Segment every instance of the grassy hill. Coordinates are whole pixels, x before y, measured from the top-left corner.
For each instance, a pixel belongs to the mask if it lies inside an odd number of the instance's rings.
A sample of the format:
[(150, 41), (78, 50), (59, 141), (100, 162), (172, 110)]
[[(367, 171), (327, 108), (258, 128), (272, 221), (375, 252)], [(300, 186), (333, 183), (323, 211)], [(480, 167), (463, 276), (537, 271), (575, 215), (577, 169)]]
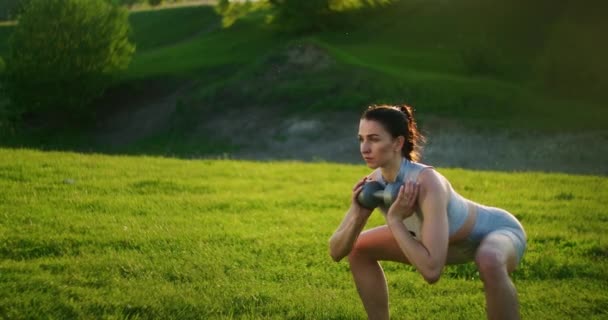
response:
[[(283, 33), (266, 23), (266, 12), (258, 11), (239, 20), (231, 27), (222, 27), (220, 16), (208, 5), (133, 12), (131, 18), (137, 53), (128, 70), (121, 74), (97, 107), (108, 122), (121, 122), (111, 117), (119, 111), (144, 108), (164, 98), (170, 112), (161, 130), (141, 141), (134, 147), (145, 149), (154, 144), (187, 140), (200, 124), (197, 119), (205, 118), (207, 113), (238, 109), (264, 108), (280, 114), (317, 114), (334, 111), (359, 111), (365, 106), (377, 103), (408, 103), (414, 105), (422, 122), (429, 117), (448, 118), (471, 127), (490, 129), (521, 128), (551, 132), (604, 130), (607, 111), (604, 99), (590, 93), (600, 92), (605, 76), (594, 82), (589, 80), (608, 66), (601, 58), (607, 47), (593, 38), (605, 23), (590, 6), (572, 16), (572, 26), (562, 20), (567, 3), (547, 9), (541, 4), (525, 4), (516, 1), (511, 7), (495, 1), (487, 4), (473, 0), (458, 2), (438, 1), (397, 1), (395, 5), (349, 14), (350, 24), (300, 35)], [(36, 141), (56, 140), (55, 145), (72, 144), (84, 147), (77, 137), (84, 137), (88, 132), (65, 133), (52, 139), (46, 131)], [(2, 25), (0, 32), (0, 55), (6, 55), (6, 40), (13, 26)], [(575, 69), (566, 76), (572, 81), (553, 86), (546, 79), (561, 79), (566, 68), (562, 64)], [(587, 48), (593, 43), (591, 50), (574, 51), (570, 48)], [(189, 150), (188, 144), (175, 148)], [(4, 144), (20, 140), (13, 137)], [(104, 151), (103, 146), (94, 146), (96, 150)], [(210, 140), (209, 145), (222, 145)], [(562, 55), (574, 59), (565, 61)]]
[[(303, 319), (358, 319), (365, 316), (345, 261), (335, 264), (327, 254), (327, 241), (347, 209), (351, 184), (369, 171), (363, 166), (285, 162), (260, 163), (239, 161), (183, 160), (148, 157), (124, 157), (0, 149), (0, 296), (0, 318), (56, 318)], [(605, 285), (608, 278), (607, 211), (608, 179), (600, 177), (533, 173), (511, 174), (438, 168), (461, 194), (476, 201), (505, 208), (520, 218), (528, 233), (529, 245), (521, 266), (513, 275), (519, 294), (524, 319), (601, 319), (608, 311), (608, 295)], [(391, 312), (395, 318), (422, 319), (479, 319), (484, 317), (483, 287), (473, 264), (446, 267), (440, 282), (430, 287), (410, 266), (384, 262), (390, 290)], [(367, 227), (383, 224), (380, 214), (374, 213)]]
[[(450, 117), (475, 125), (487, 126), (582, 130), (605, 128), (597, 119), (605, 115), (606, 106), (588, 99), (579, 99), (576, 86), (557, 94), (546, 89), (539, 74), (546, 50), (559, 49), (548, 47), (556, 18), (543, 16), (521, 17), (514, 13), (503, 18), (506, 27), (490, 20), (497, 10), (491, 10), (472, 1), (466, 1), (461, 4), (439, 1), (401, 1), (390, 7), (368, 11), (350, 18), (356, 22), (345, 26), (300, 36), (278, 34), (264, 23), (263, 14), (255, 14), (239, 21), (229, 29), (213, 28), (218, 19), (209, 14), (207, 27), (201, 26), (199, 36), (151, 50), (145, 45), (125, 75), (126, 79), (166, 76), (178, 77), (191, 76), (204, 78), (199, 89), (190, 97), (193, 105), (203, 101), (230, 107), (246, 104), (280, 106), (289, 110), (360, 110), (362, 106), (374, 103), (406, 101), (418, 107), (419, 113)], [(172, 24), (180, 10), (157, 14), (158, 25)], [(576, 58), (582, 68), (589, 54), (579, 54)], [(181, 36), (173, 35), (177, 39), (196, 34), (192, 32)], [(607, 64), (603, 63), (593, 67), (603, 70)], [(135, 30), (144, 18), (134, 21)], [(601, 52), (605, 49), (599, 44), (595, 49)], [(146, 43), (146, 38), (139, 38), (139, 42)], [(576, 108), (586, 112), (571, 112)], [(474, 9), (487, 9), (480, 13)], [(199, 8), (202, 12), (211, 8)]]

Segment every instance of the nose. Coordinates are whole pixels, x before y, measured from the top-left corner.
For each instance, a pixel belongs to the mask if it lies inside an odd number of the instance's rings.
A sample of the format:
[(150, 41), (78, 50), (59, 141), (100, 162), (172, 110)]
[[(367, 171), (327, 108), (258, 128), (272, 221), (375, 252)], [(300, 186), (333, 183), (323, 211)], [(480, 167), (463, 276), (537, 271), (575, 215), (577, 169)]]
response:
[(367, 154), (371, 152), (371, 148), (369, 144), (370, 143), (362, 142), (361, 142), (360, 146), (360, 150), (362, 154)]

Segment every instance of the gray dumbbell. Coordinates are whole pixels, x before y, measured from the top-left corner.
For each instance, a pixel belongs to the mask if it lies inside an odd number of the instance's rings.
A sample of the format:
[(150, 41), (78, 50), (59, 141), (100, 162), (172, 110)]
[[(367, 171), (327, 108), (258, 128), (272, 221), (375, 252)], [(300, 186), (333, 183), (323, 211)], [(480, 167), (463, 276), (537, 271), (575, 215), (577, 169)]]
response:
[(397, 182), (388, 184), (385, 186), (376, 181), (367, 181), (363, 186), (361, 191), (358, 195), (357, 200), (360, 205), (368, 209), (373, 209), (377, 207), (383, 203), (386, 207), (390, 207), (398, 195), (399, 189), (403, 184), (402, 182)]

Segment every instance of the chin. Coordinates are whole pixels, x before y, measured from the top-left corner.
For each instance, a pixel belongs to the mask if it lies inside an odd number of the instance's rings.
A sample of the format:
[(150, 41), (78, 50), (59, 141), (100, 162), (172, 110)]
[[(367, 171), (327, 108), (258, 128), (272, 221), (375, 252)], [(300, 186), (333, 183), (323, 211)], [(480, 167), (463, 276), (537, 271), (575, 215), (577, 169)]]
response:
[(368, 168), (372, 169), (376, 169), (380, 167), (376, 162), (368, 162), (364, 160), (365, 161), (367, 166), (368, 166)]

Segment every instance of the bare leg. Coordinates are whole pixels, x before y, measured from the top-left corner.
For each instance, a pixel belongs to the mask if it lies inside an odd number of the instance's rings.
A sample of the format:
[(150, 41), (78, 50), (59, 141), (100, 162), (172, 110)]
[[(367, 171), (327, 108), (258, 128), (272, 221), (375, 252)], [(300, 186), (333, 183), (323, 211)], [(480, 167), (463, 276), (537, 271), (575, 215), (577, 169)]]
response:
[(389, 319), (388, 290), (384, 273), (378, 261), (383, 260), (387, 260), (408, 263), (407, 259), (398, 246), (387, 226), (385, 225), (365, 231), (359, 237), (348, 257), (352, 274), (359, 294), (369, 319)]
[(504, 234), (496, 233), (491, 233), (483, 239), (477, 251), (475, 261), (478, 267), (484, 285), (486, 300), (486, 307), (488, 319), (520, 319), (519, 312), (519, 306), (516, 289), (508, 274), (515, 269), (517, 260), (515, 248), (510, 238)]

